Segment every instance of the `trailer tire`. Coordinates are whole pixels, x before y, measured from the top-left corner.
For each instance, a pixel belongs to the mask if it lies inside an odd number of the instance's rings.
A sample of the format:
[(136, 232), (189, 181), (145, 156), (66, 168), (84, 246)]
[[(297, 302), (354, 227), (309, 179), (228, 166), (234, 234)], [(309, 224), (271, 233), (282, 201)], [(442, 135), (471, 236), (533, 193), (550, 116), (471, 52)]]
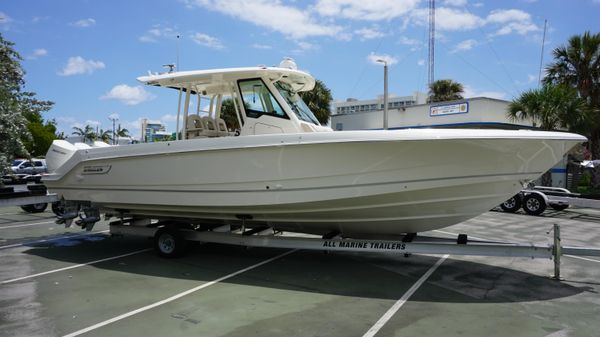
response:
[(173, 258), (181, 256), (185, 251), (186, 245), (186, 241), (181, 233), (177, 229), (164, 227), (158, 230), (155, 234), (154, 239), (155, 249), (158, 255), (162, 257), (169, 258)]
[(39, 203), (35, 204), (25, 205), (21, 206), (21, 209), (29, 213), (40, 213), (45, 211), (47, 207), (47, 203)]
[(562, 211), (568, 208), (570, 206), (567, 204), (565, 205), (550, 205), (552, 209), (556, 210), (557, 211)]
[(505, 212), (514, 213), (519, 209), (521, 208), (522, 204), (522, 198), (521, 194), (517, 194), (512, 197), (500, 205), (501, 209)]
[(547, 206), (545, 201), (543, 197), (537, 194), (533, 193), (528, 195), (523, 198), (523, 208), (527, 214), (536, 216), (542, 214), (545, 210)]

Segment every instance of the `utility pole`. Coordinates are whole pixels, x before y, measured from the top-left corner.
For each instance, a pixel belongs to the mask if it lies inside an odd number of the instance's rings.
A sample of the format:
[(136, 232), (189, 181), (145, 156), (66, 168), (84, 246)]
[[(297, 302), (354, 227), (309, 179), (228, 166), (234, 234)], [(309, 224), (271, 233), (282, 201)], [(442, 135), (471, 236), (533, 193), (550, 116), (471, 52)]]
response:
[(435, 51), (434, 53), (435, 45), (435, 0), (429, 0), (429, 38), (428, 45), (429, 49), (428, 60), (428, 84), (431, 85), (434, 81), (434, 65)]
[(386, 130), (388, 129), (388, 66), (387, 61), (382, 59), (379, 59), (375, 61), (384, 64), (384, 99), (383, 120), (383, 129)]

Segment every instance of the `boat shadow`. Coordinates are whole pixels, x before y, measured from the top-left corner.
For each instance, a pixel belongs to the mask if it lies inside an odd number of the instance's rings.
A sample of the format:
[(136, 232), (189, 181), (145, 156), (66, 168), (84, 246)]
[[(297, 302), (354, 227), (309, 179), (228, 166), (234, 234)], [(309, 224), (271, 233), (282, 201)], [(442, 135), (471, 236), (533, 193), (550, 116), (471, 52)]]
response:
[[(400, 254), (350, 253), (299, 250), (276, 260), (223, 281), (225, 283), (327, 295), (398, 300), (441, 257), (414, 255), (407, 258)], [(592, 284), (586, 283), (576, 286), (553, 280), (548, 277), (510, 268), (465, 260), (450, 257), (444, 262), (410, 299), (415, 301), (461, 303), (500, 303), (542, 301), (562, 298), (593, 291)], [(283, 249), (253, 248), (216, 244), (194, 245), (185, 257), (174, 259), (163, 259), (150, 250), (124, 258), (91, 265), (99, 270), (118, 271), (141, 277), (157, 277), (169, 279), (181, 279), (208, 282), (288, 251)], [(30, 247), (25, 253), (51, 260), (57, 260), (74, 264), (117, 255), (143, 248), (151, 248), (151, 241), (147, 239), (126, 237), (107, 237), (103, 240), (82, 238), (73, 243)], [(547, 264), (549, 272), (552, 266), (550, 262), (540, 259), (539, 263)]]

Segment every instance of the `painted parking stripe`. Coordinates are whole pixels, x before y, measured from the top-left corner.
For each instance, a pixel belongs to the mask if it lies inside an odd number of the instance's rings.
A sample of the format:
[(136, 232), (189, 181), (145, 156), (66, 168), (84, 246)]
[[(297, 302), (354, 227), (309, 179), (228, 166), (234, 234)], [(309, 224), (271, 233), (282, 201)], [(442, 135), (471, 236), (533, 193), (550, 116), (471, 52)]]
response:
[(14, 225), (4, 226), (0, 227), (0, 229), (4, 229), (15, 228), (23, 227), (34, 226), (44, 224), (48, 224), (55, 223), (55, 221), (53, 220), (51, 221), (39, 222), (35, 223), (25, 224)]
[(26, 279), (34, 278), (39, 276), (46, 275), (63, 271), (90, 265), (121, 258), (133, 255), (152, 250), (151, 248), (146, 248), (148, 249), (144, 249), (128, 253), (116, 256), (106, 258), (92, 261), (85, 263), (75, 265), (57, 269), (48, 271), (26, 276), (8, 280), (0, 282), (0, 285), (5, 284), (11, 283)]
[(593, 259), (589, 258), (587, 258), (571, 255), (564, 255), (564, 256), (577, 259), (584, 260), (586, 261), (600, 263), (600, 260)]
[(292, 253), (299, 249), (294, 249), (250, 266), (229, 274), (221, 277), (209, 282), (162, 300), (140, 308), (123, 314), (104, 321), (80, 330), (74, 332), (64, 336), (65, 337), (74, 337), (97, 329), (110, 324), (162, 305), (176, 300), (190, 294), (216, 284), (230, 278), (259, 267), (266, 264), (274, 261)]
[(31, 245), (40, 243), (49, 242), (65, 239), (69, 239), (74, 238), (87, 236), (101, 234), (109, 232), (109, 230), (103, 230), (105, 231), (90, 232), (82, 234), (73, 235), (69, 235), (57, 237), (46, 239), (31, 241), (20, 243), (2, 246), (0, 246), (0, 250), (5, 249), (14, 248), (18, 247)]
[(446, 254), (439, 259), (414, 285), (397, 301), (393, 305), (362, 337), (371, 337), (378, 333), (379, 331), (395, 314), (434, 272), (450, 255)]

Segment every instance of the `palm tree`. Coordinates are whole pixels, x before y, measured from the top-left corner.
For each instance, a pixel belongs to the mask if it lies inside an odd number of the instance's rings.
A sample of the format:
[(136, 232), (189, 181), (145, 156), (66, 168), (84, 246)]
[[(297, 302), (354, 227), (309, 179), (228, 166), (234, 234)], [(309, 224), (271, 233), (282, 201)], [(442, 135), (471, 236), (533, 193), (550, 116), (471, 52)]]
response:
[(588, 124), (587, 121), (586, 106), (585, 101), (578, 97), (576, 90), (571, 87), (563, 85), (555, 85), (547, 84), (539, 89), (532, 89), (525, 92), (518, 98), (512, 101), (509, 105), (507, 114), (509, 118), (514, 121), (525, 120), (532, 120), (540, 129), (549, 130), (567, 129), (576, 132), (584, 132)]
[[(585, 100), (588, 106), (585, 119), (588, 123), (585, 134), (590, 141), (590, 148), (593, 159), (600, 159), (600, 33), (592, 34), (588, 31), (581, 35), (576, 35), (571, 37), (566, 46), (561, 46), (553, 50), (554, 62), (546, 67), (546, 76), (543, 83), (548, 83), (568, 85), (576, 89), (580, 97)], [(595, 168), (592, 174), (592, 186), (596, 188), (600, 188), (600, 168)]]
[(330, 109), (330, 102), (332, 101), (332, 97), (330, 89), (320, 80), (316, 80), (315, 87), (311, 90), (298, 93), (300, 96), (314, 114), (318, 121), (323, 125), (327, 124), (329, 120), (331, 112)]
[(450, 79), (442, 79), (432, 82), (429, 86), (429, 95), (428, 102), (437, 102), (457, 100), (463, 99), (462, 93), (464, 92), (464, 88), (462, 84), (454, 81)]
[(84, 129), (77, 127), (73, 127), (74, 132), (73, 130), (72, 134), (77, 136), (81, 136), (83, 141), (85, 142), (87, 140), (92, 141), (96, 139), (96, 134), (92, 126), (88, 125), (85, 125)]
[(128, 129), (124, 128), (121, 128), (121, 125), (119, 124), (117, 129), (116, 132), (116, 136), (119, 137), (130, 137)]
[(100, 129), (100, 130), (96, 136), (96, 138), (106, 143), (110, 143), (110, 142), (112, 139), (112, 131), (110, 130), (104, 130)]
[(582, 36), (576, 35), (571, 37), (568, 42), (568, 46), (561, 46), (553, 50), (554, 62), (546, 67), (546, 75), (544, 82), (549, 83), (570, 85), (576, 87), (580, 96), (587, 101), (590, 106), (597, 108), (600, 101), (600, 33), (592, 35), (588, 30)]

